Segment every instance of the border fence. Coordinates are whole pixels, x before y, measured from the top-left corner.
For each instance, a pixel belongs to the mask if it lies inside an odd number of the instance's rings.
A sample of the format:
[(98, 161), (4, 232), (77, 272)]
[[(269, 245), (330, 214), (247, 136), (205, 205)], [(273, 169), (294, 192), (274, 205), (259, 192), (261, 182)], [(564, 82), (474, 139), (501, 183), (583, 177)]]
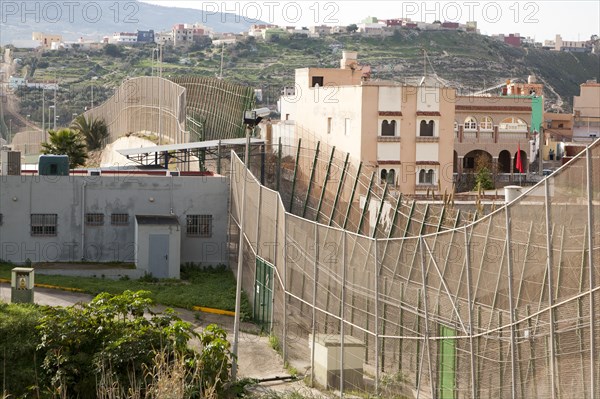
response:
[(301, 148), (286, 160), (270, 157), (274, 172), (284, 175), (266, 183), (277, 190), (262, 186), (240, 159), (232, 153), (231, 174), (231, 222), (232, 242), (239, 237), (243, 203), (244, 211), (243, 286), (254, 306), (254, 318), (279, 341), (284, 359), (299, 370), (308, 370), (312, 383), (343, 393), (361, 392), (389, 397), (456, 398), (600, 398), (599, 322), (600, 302), (597, 280), (599, 254), (597, 209), (600, 204), (600, 148), (597, 141), (558, 171), (513, 202), (477, 219), (474, 214), (463, 218), (457, 210), (408, 202), (372, 187), (372, 177), (362, 175), (361, 168), (336, 159), (338, 175), (332, 180), (332, 154)]

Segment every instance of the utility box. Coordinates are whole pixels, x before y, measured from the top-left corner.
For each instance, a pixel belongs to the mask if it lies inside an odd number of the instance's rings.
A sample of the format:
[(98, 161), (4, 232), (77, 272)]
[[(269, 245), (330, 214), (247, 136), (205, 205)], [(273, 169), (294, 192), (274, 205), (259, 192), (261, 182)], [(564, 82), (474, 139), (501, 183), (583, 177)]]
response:
[(2, 150), (0, 153), (0, 167), (2, 176), (11, 175), (21, 175), (21, 153), (18, 151)]
[(34, 268), (13, 268), (11, 275), (11, 303), (34, 303)]
[[(313, 377), (315, 382), (326, 389), (340, 389), (340, 376), (342, 347), (341, 346), (341, 335), (331, 334), (315, 334), (314, 363)], [(343, 373), (344, 387), (349, 390), (359, 389), (364, 389), (363, 372), (363, 367), (365, 352), (365, 346), (362, 341), (352, 336), (344, 335), (344, 339), (343, 352), (344, 356)], [(309, 336), (309, 347), (312, 351), (312, 333)]]
[(70, 168), (69, 167), (69, 157), (66, 155), (40, 155), (39, 160), (39, 176), (68, 176)]

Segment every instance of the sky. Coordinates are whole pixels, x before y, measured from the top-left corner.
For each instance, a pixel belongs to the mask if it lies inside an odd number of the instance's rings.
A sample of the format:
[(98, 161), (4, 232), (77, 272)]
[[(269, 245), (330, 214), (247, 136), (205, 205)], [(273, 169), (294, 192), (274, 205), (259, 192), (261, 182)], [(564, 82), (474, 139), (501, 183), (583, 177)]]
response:
[[(534, 38), (538, 41), (554, 39), (556, 34), (561, 34), (563, 40), (588, 40), (592, 34), (600, 34), (600, 1), (594, 1), (435, 1), (372, 1), (368, 0), (322, 1), (309, 0), (291, 1), (209, 1), (187, 0), (140, 0), (144, 2), (166, 6), (202, 9), (210, 13), (218, 11), (238, 14), (247, 20), (258, 19), (274, 24), (299, 27), (324, 24), (329, 25), (346, 25), (359, 22), (370, 15), (382, 19), (405, 17), (420, 21), (432, 22), (436, 20), (458, 22), (464, 23), (469, 20), (476, 20), (481, 33), (489, 35), (499, 33), (519, 33), (523, 36)], [(190, 23), (200, 21), (181, 21)]]

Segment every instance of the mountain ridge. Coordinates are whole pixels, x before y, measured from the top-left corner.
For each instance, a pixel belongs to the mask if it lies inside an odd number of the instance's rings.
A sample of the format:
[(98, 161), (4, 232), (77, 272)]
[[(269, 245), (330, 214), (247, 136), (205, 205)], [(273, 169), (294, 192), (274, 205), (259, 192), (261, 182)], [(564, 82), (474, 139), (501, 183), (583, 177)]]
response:
[(33, 8), (16, 2), (2, 5), (3, 16), (0, 20), (0, 45), (23, 42), (31, 40), (31, 32), (38, 31), (49, 33), (62, 34), (64, 40), (73, 41), (82, 37), (96, 40), (119, 31), (130, 32), (152, 29), (156, 32), (168, 30), (176, 23), (201, 23), (213, 29), (218, 33), (247, 31), (251, 24), (260, 22), (231, 13), (218, 13), (189, 8), (170, 7), (145, 3), (138, 0), (133, 0), (125, 2), (87, 1), (78, 6), (50, 1), (38, 1)]

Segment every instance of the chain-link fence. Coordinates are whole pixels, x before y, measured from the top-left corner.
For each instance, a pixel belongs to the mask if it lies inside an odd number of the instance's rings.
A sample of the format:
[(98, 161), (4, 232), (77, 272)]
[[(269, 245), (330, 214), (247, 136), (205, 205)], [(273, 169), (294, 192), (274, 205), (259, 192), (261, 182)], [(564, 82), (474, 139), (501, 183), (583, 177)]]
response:
[(262, 185), (233, 153), (231, 168), (231, 231), (238, 234), (244, 207), (244, 252), (243, 285), (254, 306), (254, 318), (279, 340), (284, 359), (301, 371), (308, 370), (311, 383), (340, 392), (378, 394), (384, 397), (461, 398), (600, 398), (599, 322), (600, 300), (597, 283), (599, 219), (595, 215), (600, 199), (600, 148), (597, 142), (570, 163), (512, 203), (476, 220), (473, 214), (463, 218), (454, 209), (408, 202), (373, 187), (370, 173), (323, 153), (299, 150), (286, 179), (277, 182), (279, 193)]

